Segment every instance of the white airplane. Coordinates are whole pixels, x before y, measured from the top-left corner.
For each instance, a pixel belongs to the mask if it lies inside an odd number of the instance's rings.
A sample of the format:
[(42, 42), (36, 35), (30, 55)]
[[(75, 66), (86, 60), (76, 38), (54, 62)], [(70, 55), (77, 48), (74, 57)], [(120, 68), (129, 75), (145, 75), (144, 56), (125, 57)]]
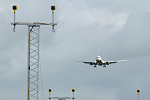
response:
[(82, 62), (86, 64), (93, 65), (94, 65), (95, 68), (97, 65), (101, 66), (106, 67), (106, 65), (110, 65), (111, 64), (120, 62), (124, 61), (128, 61), (127, 60), (123, 60), (115, 61), (103, 61), (101, 57), (102, 56), (97, 56), (97, 57), (95, 62), (90, 62), (78, 61), (75, 62)]

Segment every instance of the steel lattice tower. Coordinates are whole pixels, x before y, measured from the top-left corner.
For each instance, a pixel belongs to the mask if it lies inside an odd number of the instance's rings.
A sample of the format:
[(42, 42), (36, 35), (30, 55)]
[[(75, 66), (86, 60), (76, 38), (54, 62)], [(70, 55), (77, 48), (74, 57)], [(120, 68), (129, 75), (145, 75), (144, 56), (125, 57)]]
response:
[(28, 26), (28, 34), (29, 32), (28, 37), (29, 37), (28, 40), (28, 100), (38, 100), (39, 88), (39, 30), (40, 26), (38, 25), (36, 26)]
[(28, 27), (28, 87), (27, 100), (39, 100), (39, 42), (40, 26), (43, 25), (52, 25), (52, 29), (53, 33), (55, 31), (54, 29), (54, 25), (57, 25), (57, 23), (54, 23), (54, 11), (56, 8), (56, 7), (52, 5), (51, 7), (52, 13), (52, 23), (44, 23), (36, 22), (32, 23), (22, 22), (15, 22), (15, 15), (17, 8), (17, 6), (15, 5), (13, 6), (14, 14), (14, 22), (10, 24), (13, 25), (14, 25), (14, 33), (15, 31), (15, 26), (18, 25), (27, 25)]

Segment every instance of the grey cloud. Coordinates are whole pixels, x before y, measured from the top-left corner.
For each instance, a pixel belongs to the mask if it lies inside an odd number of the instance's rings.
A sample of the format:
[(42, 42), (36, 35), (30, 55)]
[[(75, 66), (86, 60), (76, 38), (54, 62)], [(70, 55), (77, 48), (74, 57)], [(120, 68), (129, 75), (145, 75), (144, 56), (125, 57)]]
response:
[[(71, 89), (76, 88), (76, 94), (77, 99), (96, 100), (101, 98), (106, 100), (111, 99), (115, 100), (136, 99), (137, 96), (136, 89), (141, 89), (141, 99), (145, 99), (149, 98), (149, 56), (150, 52), (149, 43), (149, 5), (148, 1), (137, 1), (133, 2), (129, 1), (119, 1), (115, 0), (109, 1), (88, 1), (84, 0), (76, 1), (69, 1), (63, 0), (50, 2), (45, 0), (41, 1), (30, 0), (24, 1), (11, 1), (6, 0), (1, 3), (0, 12), (3, 14), (0, 17), (1, 24), (0, 31), (1, 29), (0, 46), (1, 44), (0, 71), (1, 85), (0, 98), (4, 100), (10, 99), (15, 100), (15, 98), (26, 99), (27, 81), (27, 46), (28, 42), (27, 41), (28, 35), (26, 26), (16, 26), (16, 33), (11, 32), (13, 27), (9, 24), (13, 21), (13, 12), (11, 7), (14, 3), (18, 5), (17, 16), (17, 21), (36, 22), (34, 21), (47, 22), (51, 22), (51, 16), (50, 5), (56, 3), (55, 20), (58, 24), (55, 33), (51, 33), (51, 26), (45, 27), (41, 26), (40, 43), (40, 70), (42, 70), (42, 77), (40, 72), (40, 79), (42, 78), (43, 82), (43, 91), (47, 100), (48, 95), (48, 89), (53, 88), (53, 96), (72, 96)], [(108, 66), (105, 68), (100, 67), (94, 68), (91, 66), (80, 63), (73, 62), (73, 60), (78, 60), (93, 61), (97, 55), (101, 55), (102, 50), (102, 56), (104, 60), (111, 60), (128, 59), (128, 61)], [(40, 97), (42, 100), (42, 82), (40, 81)]]

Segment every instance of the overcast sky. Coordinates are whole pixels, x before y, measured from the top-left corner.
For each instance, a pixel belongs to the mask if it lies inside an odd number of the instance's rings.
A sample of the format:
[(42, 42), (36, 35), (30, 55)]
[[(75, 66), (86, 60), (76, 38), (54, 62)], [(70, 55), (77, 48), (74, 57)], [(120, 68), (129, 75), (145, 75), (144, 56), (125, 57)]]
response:
[[(52, 88), (52, 96), (57, 96), (61, 97), (68, 96), (73, 96), (71, 91), (74, 87), (76, 89), (75, 96), (78, 100), (134, 100), (138, 99), (136, 90), (141, 89), (140, 96), (140, 100), (149, 100), (150, 96), (149, 92), (150, 88), (150, 19), (150, 0), (93, 0), (34, 0), (0, 0), (0, 73), (0, 100), (27, 100), (27, 56), (28, 39), (27, 26), (16, 26), (16, 33), (13, 32), (13, 28), (10, 24), (13, 20), (13, 14), (12, 5), (16, 4), (18, 8), (16, 15), (16, 21), (21, 22), (44, 22), (51, 23), (51, 14), (50, 5), (56, 5), (55, 16), (55, 21), (58, 25), (55, 27), (56, 33), (52, 32), (51, 26), (41, 26), (40, 31), (40, 100), (48, 100), (48, 89)], [(74, 62), (74, 60), (89, 61), (95, 61), (97, 55), (102, 55), (103, 60), (119, 60), (126, 59), (129, 61), (110, 65), (105, 68), (97, 66), (97, 68), (81, 63)], [(43, 88), (41, 87), (43, 82)]]

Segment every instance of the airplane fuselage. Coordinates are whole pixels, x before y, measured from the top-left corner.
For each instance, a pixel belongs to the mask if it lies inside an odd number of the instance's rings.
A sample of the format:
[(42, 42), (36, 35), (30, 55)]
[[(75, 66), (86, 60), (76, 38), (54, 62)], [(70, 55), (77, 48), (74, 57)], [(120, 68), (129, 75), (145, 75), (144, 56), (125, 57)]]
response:
[(96, 60), (95, 63), (96, 61), (96, 65), (102, 65), (104, 63), (100, 60)]
[(102, 66), (103, 64), (103, 67), (107, 67), (105, 66), (110, 64), (109, 63), (102, 60), (101, 56), (97, 56), (95, 63), (95, 68), (96, 66), (97, 65)]
[(103, 65), (104, 60), (103, 62), (101, 56), (97, 56), (95, 63), (95, 65), (101, 65), (99, 66)]

